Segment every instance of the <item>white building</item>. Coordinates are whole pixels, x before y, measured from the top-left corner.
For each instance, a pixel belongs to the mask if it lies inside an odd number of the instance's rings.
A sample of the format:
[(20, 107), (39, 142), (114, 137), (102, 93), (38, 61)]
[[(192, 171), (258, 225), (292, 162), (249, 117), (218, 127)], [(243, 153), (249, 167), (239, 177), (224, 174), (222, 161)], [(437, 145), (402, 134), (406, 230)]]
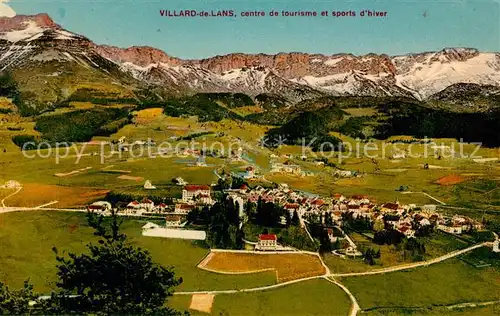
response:
[(91, 204), (93, 206), (102, 207), (100, 208), (104, 211), (111, 211), (112, 207), (111, 203), (106, 201), (98, 201)]
[(498, 239), (493, 243), (493, 251), (497, 253), (500, 252), (500, 243)]
[(260, 234), (259, 237), (256, 249), (259, 250), (276, 250), (277, 246), (277, 236), (274, 234)]
[(182, 204), (176, 204), (175, 207), (174, 212), (177, 213), (182, 214), (186, 214), (190, 212), (190, 211), (194, 209), (194, 205), (190, 204), (180, 203)]
[(175, 182), (178, 184), (176, 185), (185, 186), (188, 184), (183, 178), (179, 177), (178, 176), (175, 180)]
[(169, 227), (176, 226), (180, 226), (182, 222), (183, 216), (178, 214), (167, 214), (165, 219), (166, 221), (166, 226)]
[(246, 168), (246, 172), (245, 173), (244, 178), (249, 179), (254, 178), (255, 176), (255, 169), (251, 166), (250, 166)]
[(206, 204), (210, 204), (211, 202), (211, 196), (210, 198), (211, 191), (209, 186), (207, 185), (186, 185), (183, 190), (182, 193), (182, 199), (184, 203), (193, 202), (196, 198), (200, 198), (203, 203)]
[(147, 211), (152, 211), (154, 208), (154, 202), (146, 198), (142, 200), (140, 204), (140, 208), (141, 208)]
[(21, 187), (21, 184), (18, 182), (14, 180), (10, 180), (6, 182), (5, 183), (2, 187), (3, 188), (12, 189), (16, 189)]
[(144, 189), (151, 190), (157, 189), (156, 188), (156, 187), (152, 185), (151, 181), (150, 180), (146, 180), (145, 184), (144, 185)]
[(159, 225), (154, 223), (149, 222), (147, 223), (146, 224), (142, 226), (142, 230), (144, 231), (148, 231), (148, 230), (160, 228), (160, 226)]

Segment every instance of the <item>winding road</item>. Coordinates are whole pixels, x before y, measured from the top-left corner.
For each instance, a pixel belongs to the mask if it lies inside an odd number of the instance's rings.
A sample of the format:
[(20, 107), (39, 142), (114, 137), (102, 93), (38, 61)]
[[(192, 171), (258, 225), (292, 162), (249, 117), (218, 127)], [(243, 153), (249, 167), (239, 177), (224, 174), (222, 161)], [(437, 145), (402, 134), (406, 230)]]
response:
[(16, 191), (8, 195), (1, 200), (1, 203), (2, 207), (6, 208), (5, 201), (6, 200), (11, 197), (15, 195), (21, 191), (22, 189), (22, 187), (19, 187)]

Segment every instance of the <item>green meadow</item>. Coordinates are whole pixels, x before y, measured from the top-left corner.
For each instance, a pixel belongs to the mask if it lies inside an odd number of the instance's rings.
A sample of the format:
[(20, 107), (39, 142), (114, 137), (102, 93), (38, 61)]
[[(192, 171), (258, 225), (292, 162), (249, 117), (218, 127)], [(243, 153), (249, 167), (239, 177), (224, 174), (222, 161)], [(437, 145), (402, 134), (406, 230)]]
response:
[(370, 311), (379, 309), (394, 308), (402, 309), (409, 308), (431, 307), (471, 302), (479, 302), (500, 300), (500, 271), (497, 267), (477, 268), (458, 259), (453, 259), (444, 262), (426, 267), (421, 267), (416, 269), (385, 274), (359, 277), (349, 277), (341, 280), (350, 290), (357, 299), (362, 309)]
[[(21, 287), (24, 280), (29, 279), (34, 285), (37, 292), (48, 293), (55, 288), (56, 276), (56, 262), (52, 247), (56, 247), (58, 251), (75, 252), (85, 251), (85, 244), (95, 240), (92, 229), (87, 225), (85, 214), (81, 213), (76, 213), (41, 211), (31, 211), (0, 214), (0, 267), (0, 280), (14, 287)], [(148, 237), (142, 237), (141, 232), (141, 227), (146, 222), (135, 220), (125, 220), (122, 225), (123, 232), (127, 234), (130, 242), (148, 250), (156, 262), (168, 266), (173, 266), (177, 275), (183, 278), (183, 283), (176, 289), (181, 291), (238, 289), (262, 286), (276, 283), (276, 277), (274, 273), (262, 273), (250, 275), (225, 275), (208, 272), (195, 267), (207, 254), (208, 250), (189, 241)]]

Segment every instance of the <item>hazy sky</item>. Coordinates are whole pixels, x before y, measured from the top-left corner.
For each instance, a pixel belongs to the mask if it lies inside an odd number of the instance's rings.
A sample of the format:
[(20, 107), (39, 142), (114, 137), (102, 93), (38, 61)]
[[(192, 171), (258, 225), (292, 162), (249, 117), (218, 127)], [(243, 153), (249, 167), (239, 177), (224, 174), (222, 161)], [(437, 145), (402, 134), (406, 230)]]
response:
[[(85, 35), (97, 43), (126, 47), (136, 45), (148, 45), (162, 49), (171, 55), (186, 58), (199, 58), (234, 52), (263, 53), (289, 52), (294, 51), (329, 54), (347, 52), (355, 54), (376, 53), (386, 53), (391, 55), (434, 50), (439, 50), (445, 47), (474, 47), (484, 51), (500, 51), (499, 20), (499, 3), (493, 0), (471, 1), (458, 0), (454, 1), (403, 1), (399, 0), (383, 1), (349, 1), (337, 0), (325, 1), (303, 0), (254, 1), (232, 0), (160, 0), (156, 1), (96, 0), (47, 1), (43, 0), (0, 0), (0, 14), (7, 4), (19, 14), (47, 13), (58, 23), (71, 31)], [(357, 17), (240, 17), (228, 18), (206, 17), (161, 17), (160, 9), (169, 10), (192, 9), (197, 10), (234, 10), (238, 16), (241, 11), (262, 10), (267, 13), (270, 9), (294, 11), (299, 10), (332, 11), (353, 10)], [(387, 18), (359, 17), (359, 11), (365, 9), (387, 11)]]

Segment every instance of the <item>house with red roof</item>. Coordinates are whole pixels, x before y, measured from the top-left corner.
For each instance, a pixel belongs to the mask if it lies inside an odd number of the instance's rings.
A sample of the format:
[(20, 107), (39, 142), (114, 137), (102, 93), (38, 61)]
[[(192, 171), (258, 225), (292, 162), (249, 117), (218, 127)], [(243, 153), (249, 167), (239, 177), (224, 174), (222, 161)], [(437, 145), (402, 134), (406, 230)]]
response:
[(182, 193), (182, 198), (183, 202), (187, 203), (192, 202), (199, 198), (200, 201), (205, 204), (210, 204), (212, 201), (210, 195), (211, 197), (211, 190), (209, 186), (207, 185), (186, 185), (183, 190)]
[(246, 184), (242, 184), (239, 189), (241, 194), (247, 193), (245, 192), (249, 189), (247, 185)]
[(140, 205), (140, 208), (145, 210), (148, 211), (152, 211), (154, 207), (154, 202), (147, 198), (144, 198), (139, 205)]
[(256, 248), (258, 250), (276, 250), (277, 246), (277, 236), (274, 234), (260, 234), (258, 238), (258, 242)]
[(127, 205), (127, 208), (132, 209), (139, 209), (141, 208), (141, 204), (137, 201), (135, 200), (131, 202)]
[(167, 214), (165, 218), (166, 222), (166, 226), (180, 226), (185, 217), (185, 216), (178, 214)]
[(155, 210), (160, 212), (164, 212), (168, 210), (168, 205), (164, 204), (166, 203), (161, 203), (156, 206), (155, 205)]
[(180, 204), (176, 204), (175, 207), (174, 212), (180, 214), (186, 214), (190, 212), (190, 211), (194, 209), (194, 205), (190, 204), (182, 203), (178, 203)]

